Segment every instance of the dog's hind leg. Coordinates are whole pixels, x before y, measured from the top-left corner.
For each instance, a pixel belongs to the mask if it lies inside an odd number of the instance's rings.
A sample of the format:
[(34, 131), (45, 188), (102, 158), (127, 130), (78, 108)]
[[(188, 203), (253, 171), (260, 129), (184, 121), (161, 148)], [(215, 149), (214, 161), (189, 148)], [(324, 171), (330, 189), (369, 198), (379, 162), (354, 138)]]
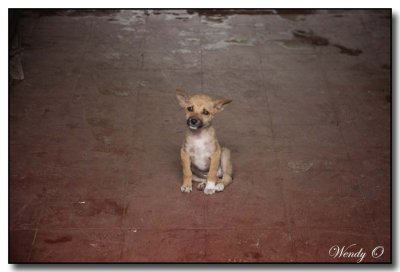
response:
[(231, 159), (231, 153), (229, 149), (225, 147), (221, 148), (221, 166), (223, 174), (222, 178), (218, 180), (217, 184), (216, 185), (216, 191), (223, 191), (225, 187), (229, 185), (232, 182), (233, 178), (232, 179), (233, 169)]
[(197, 189), (201, 191), (204, 190), (205, 187), (207, 182), (207, 180), (208, 179), (199, 177), (195, 174), (193, 174), (192, 179), (193, 181), (198, 182)]

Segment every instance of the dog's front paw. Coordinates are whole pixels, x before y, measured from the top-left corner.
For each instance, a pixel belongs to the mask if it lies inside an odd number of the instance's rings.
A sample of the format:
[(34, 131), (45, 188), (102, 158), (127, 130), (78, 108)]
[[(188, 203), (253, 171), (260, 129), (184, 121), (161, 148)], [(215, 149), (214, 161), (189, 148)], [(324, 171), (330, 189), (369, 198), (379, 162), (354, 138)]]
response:
[(182, 185), (181, 188), (181, 192), (190, 193), (192, 190), (192, 185)]
[(210, 195), (215, 193), (215, 182), (213, 182), (207, 181), (206, 187), (204, 189), (204, 194)]

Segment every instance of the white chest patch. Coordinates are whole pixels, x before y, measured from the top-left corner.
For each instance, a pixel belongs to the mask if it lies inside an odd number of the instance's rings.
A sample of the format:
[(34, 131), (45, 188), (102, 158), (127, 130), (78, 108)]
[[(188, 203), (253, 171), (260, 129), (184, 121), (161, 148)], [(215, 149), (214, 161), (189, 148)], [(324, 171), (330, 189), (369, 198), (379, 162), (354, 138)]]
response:
[(211, 156), (214, 151), (214, 147), (211, 143), (211, 139), (205, 132), (204, 134), (193, 136), (188, 138), (186, 143), (186, 147), (190, 155), (192, 163), (199, 169), (203, 171), (207, 171), (209, 169)]

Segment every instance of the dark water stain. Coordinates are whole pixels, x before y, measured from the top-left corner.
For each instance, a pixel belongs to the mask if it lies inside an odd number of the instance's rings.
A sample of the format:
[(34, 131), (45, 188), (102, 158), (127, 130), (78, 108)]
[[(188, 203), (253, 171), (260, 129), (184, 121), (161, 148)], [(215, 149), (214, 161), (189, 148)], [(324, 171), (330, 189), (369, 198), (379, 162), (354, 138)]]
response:
[(120, 10), (112, 9), (94, 9), (92, 10), (76, 10), (66, 16), (70, 16), (76, 17), (83, 16), (94, 16), (99, 17), (108, 16), (112, 16), (120, 12)]
[(386, 95), (386, 99), (385, 97), (386, 101), (386, 102), (391, 103), (391, 99), (392, 101), (391, 96), (392, 95)]
[(274, 10), (270, 9), (187, 9), (188, 14), (193, 14), (197, 13), (200, 17), (203, 17), (208, 21), (216, 23), (221, 23), (229, 17), (227, 16), (236, 15), (273, 15), (277, 13)]
[(51, 110), (49, 108), (45, 108), (43, 111), (42, 115), (44, 115), (48, 114)]
[(242, 15), (278, 15), (290, 19), (295, 19), (299, 16), (305, 16), (313, 14), (318, 11), (314, 9), (187, 9), (187, 12), (190, 14), (196, 13), (201, 16), (219, 16)]
[(115, 14), (120, 12), (120, 10), (114, 9), (25, 9), (27, 10), (23, 10), (23, 16), (32, 17), (30, 16), (39, 17), (62, 16), (74, 17), (93, 16), (99, 17), (115, 15)]
[(296, 21), (301, 16), (305, 16), (316, 13), (316, 10), (310, 9), (189, 9), (186, 11), (190, 14), (196, 13), (200, 16), (204, 16), (207, 20), (218, 23), (222, 23), (224, 19), (228, 16), (235, 15), (277, 15), (283, 18)]
[(340, 18), (344, 16), (341, 14), (337, 14), (332, 16), (335, 17)]
[(361, 54), (363, 50), (357, 49), (348, 48), (338, 44), (331, 44), (329, 39), (323, 37), (315, 34), (310, 30), (292, 30), (293, 39), (289, 40), (277, 40), (283, 43), (286, 47), (293, 48), (299, 48), (319, 46), (331, 46), (335, 47), (339, 49), (341, 54), (345, 54), (351, 56), (357, 56)]
[(276, 14), (283, 18), (294, 21), (296, 21), (298, 20), (300, 16), (307, 16), (316, 13), (316, 10), (308, 9), (276, 9)]
[(277, 13), (274, 10), (270, 9), (187, 9), (188, 14), (192, 14), (196, 13), (200, 16), (220, 16), (239, 15), (273, 15)]
[(383, 69), (389, 70), (390, 69), (390, 65), (386, 64), (384, 64), (380, 67)]
[(74, 205), (77, 210), (77, 214), (80, 216), (84, 217), (91, 216), (95, 216), (101, 213), (103, 213), (121, 216), (124, 212), (124, 208), (119, 205), (116, 201), (108, 199), (104, 199), (106, 200), (95, 200), (85, 201), (85, 203), (75, 203)]
[(358, 49), (353, 49), (345, 47), (341, 45), (335, 44), (331, 45), (340, 49), (340, 53), (345, 54), (352, 56), (357, 56), (361, 54), (362, 52), (362, 50)]
[(308, 43), (312, 45), (319, 46), (325, 46), (329, 44), (329, 40), (323, 37), (316, 35), (311, 31), (299, 30), (294, 30), (292, 33), (294, 36), (296, 38), (303, 41), (304, 43)]
[(245, 255), (245, 257), (249, 258), (250, 257), (256, 260), (260, 259), (262, 256), (263, 255), (258, 252), (246, 252)]
[[(157, 10), (152, 10), (151, 14), (154, 15), (171, 15), (178, 16), (183, 14), (175, 12), (171, 12), (168, 10), (159, 10), (155, 9)], [(146, 15), (150, 15), (150, 13), (148, 13), (148, 10)]]
[(72, 237), (69, 235), (65, 235), (67, 236), (63, 236), (55, 239), (45, 239), (45, 242), (51, 244), (65, 243), (66, 242), (72, 241)]
[(185, 21), (188, 21), (190, 19), (187, 17), (178, 16), (174, 19)]
[[(190, 18), (186, 16), (184, 16), (188, 14), (173, 12), (168, 11), (170, 10), (153, 10), (151, 14), (153, 15), (174, 15), (176, 20), (180, 20), (184, 22), (188, 21)], [(150, 15), (150, 13), (146, 12), (148, 13), (145, 12), (146, 15)], [(139, 16), (138, 16), (136, 17), (141, 17)]]

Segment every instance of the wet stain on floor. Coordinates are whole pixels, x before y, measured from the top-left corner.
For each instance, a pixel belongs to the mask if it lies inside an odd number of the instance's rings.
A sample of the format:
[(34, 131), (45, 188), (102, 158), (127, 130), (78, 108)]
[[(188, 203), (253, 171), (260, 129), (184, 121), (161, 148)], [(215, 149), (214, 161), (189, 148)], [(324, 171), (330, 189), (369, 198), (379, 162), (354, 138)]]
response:
[(325, 46), (329, 44), (329, 40), (323, 37), (319, 36), (315, 34), (311, 31), (299, 30), (294, 30), (292, 33), (294, 37), (298, 39), (300, 41), (306, 44), (309, 44), (317, 46)]
[(200, 16), (220, 16), (239, 15), (273, 15), (277, 13), (274, 10), (270, 9), (189, 9), (186, 11), (190, 14), (192, 14), (196, 13)]
[(361, 54), (362, 52), (362, 50), (358, 49), (347, 48), (347, 47), (341, 45), (335, 44), (331, 45), (340, 49), (340, 53), (342, 54), (346, 54), (352, 56), (357, 56)]
[(230, 43), (247, 44), (248, 42), (248, 40), (246, 39), (229, 39), (227, 40), (224, 41)]
[(203, 17), (208, 21), (214, 23), (223, 23), (229, 16), (236, 15), (273, 15), (277, 13), (273, 10), (269, 9), (189, 9), (186, 11), (190, 14), (197, 14), (201, 17)]
[(26, 16), (44, 17), (57, 16), (79, 17), (88, 16), (94, 16), (99, 17), (115, 15), (115, 14), (120, 12), (120, 10), (112, 9), (73, 9), (75, 10), (69, 9), (37, 9), (35, 10), (29, 10), (29, 12), (24, 12), (25, 17)]
[(310, 15), (315, 13), (317, 11), (310, 9), (276, 9), (276, 14), (283, 18), (294, 21), (300, 20), (299, 19), (300, 16), (305, 16)]
[(299, 20), (300, 17), (310, 15), (316, 13), (316, 10), (308, 9), (189, 9), (186, 11), (190, 14), (196, 13), (200, 16), (205, 16), (206, 20), (217, 23), (222, 23), (228, 16), (235, 15), (277, 15), (285, 19), (295, 21)]
[(72, 241), (72, 237), (69, 235), (65, 235), (67, 236), (63, 236), (55, 239), (45, 239), (45, 242), (51, 244), (65, 243), (66, 242)]
[(252, 258), (254, 260), (259, 260), (262, 256), (263, 255), (258, 252), (248, 252), (244, 254), (246, 258)]
[(331, 44), (329, 39), (323, 37), (315, 34), (312, 30), (292, 30), (293, 39), (287, 40), (276, 40), (282, 43), (285, 47), (290, 48), (300, 48), (320, 46), (332, 46), (337, 48), (341, 51), (338, 53), (345, 54), (351, 56), (359, 56), (362, 52), (362, 50), (358, 49), (349, 48), (338, 44)]
[(79, 202), (75, 204), (76, 211), (79, 216), (84, 216), (82, 217), (91, 216), (95, 216), (101, 213), (116, 215), (122, 215), (124, 211), (124, 208), (122, 207), (117, 203), (113, 200), (107, 199), (103, 200), (92, 200), (83, 202)]

